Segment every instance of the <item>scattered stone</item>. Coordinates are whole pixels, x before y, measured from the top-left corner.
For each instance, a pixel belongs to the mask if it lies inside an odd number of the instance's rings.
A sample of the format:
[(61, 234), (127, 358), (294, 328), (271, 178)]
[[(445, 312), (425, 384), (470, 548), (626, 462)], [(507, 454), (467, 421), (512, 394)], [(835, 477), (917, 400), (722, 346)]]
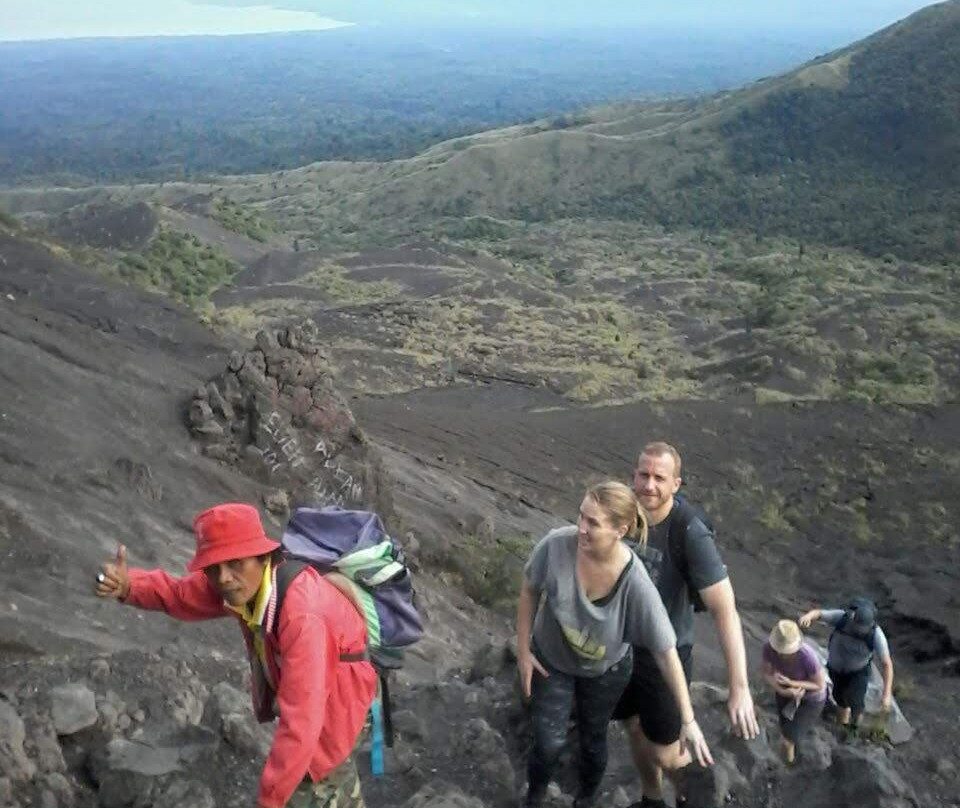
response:
[[(761, 725), (761, 733), (757, 738), (748, 740), (731, 733), (725, 734), (720, 742), (720, 747), (731, 753), (734, 759), (737, 770), (751, 781), (763, 776), (780, 766), (781, 761), (776, 751), (771, 746), (767, 728)], [(801, 746), (806, 750), (806, 741)], [(773, 730), (778, 736), (780, 730)]]
[[(211, 765), (218, 743), (216, 735), (208, 730), (196, 726), (165, 736), (146, 735), (136, 741), (116, 738), (90, 756), (89, 772), (98, 788), (98, 798), (101, 808), (124, 808), (135, 805), (156, 805), (158, 801), (151, 795), (157, 778)], [(185, 801), (184, 805), (194, 805)]]
[(45, 723), (35, 728), (31, 735), (31, 741), (33, 748), (33, 756), (36, 762), (38, 770), (43, 773), (59, 773), (66, 772), (67, 766), (59, 741), (53, 727), (49, 723)]
[(783, 797), (783, 808), (807, 808), (814, 805), (835, 805), (847, 808), (912, 808), (916, 803), (915, 795), (895, 770), (883, 750), (873, 747), (838, 746), (834, 751), (832, 764), (829, 769), (813, 778), (805, 778), (803, 790), (785, 790)]
[(282, 490), (273, 490), (263, 494), (263, 503), (265, 508), (270, 512), (276, 515), (282, 516), (288, 514), (290, 505), (289, 498), (286, 492)]
[(233, 419), (234, 415), (232, 406), (224, 397), (221, 393), (215, 382), (210, 381), (206, 387), (207, 398), (212, 410), (215, 415), (228, 421)]
[(206, 400), (206, 391), (204, 388), (204, 399), (196, 398), (191, 404), (189, 411), (189, 420), (191, 425), (195, 428), (201, 427), (214, 419), (212, 408)]
[(98, 717), (95, 695), (89, 688), (79, 683), (72, 683), (54, 688), (51, 692), (51, 713), (57, 734), (63, 736), (73, 734), (96, 724)]
[(205, 456), (218, 461), (229, 462), (237, 457), (229, 447), (218, 444), (211, 444), (202, 447), (201, 452)]
[(464, 794), (459, 788), (443, 783), (434, 783), (425, 785), (404, 804), (405, 808), (486, 808), (485, 804), (476, 798)]
[(803, 767), (812, 769), (817, 772), (827, 770), (832, 762), (833, 755), (834, 739), (826, 729), (818, 726), (814, 728), (798, 746), (797, 753), (798, 764)]
[(269, 358), (277, 354), (280, 350), (280, 345), (274, 333), (266, 330), (260, 330), (255, 337), (255, 344), (265, 358)]
[(35, 765), (28, 758), (24, 750), (25, 728), (23, 721), (14, 708), (7, 701), (0, 699), (0, 777), (14, 782), (28, 780), (34, 776), (36, 769)]
[(153, 808), (216, 808), (217, 803), (209, 787), (202, 783), (195, 780), (189, 780), (173, 779), (154, 797)]
[(484, 718), (475, 718), (467, 721), (463, 727), (458, 742), (458, 753), (466, 758), (477, 762), (491, 793), (499, 793), (504, 796), (515, 793), (515, 775), (503, 736), (491, 727)]
[(120, 713), (117, 707), (113, 703), (105, 702), (99, 705), (98, 710), (100, 724), (106, 735), (112, 735), (117, 728)]
[(724, 750), (716, 750), (714, 754), (714, 765), (706, 768), (700, 767), (694, 762), (684, 770), (684, 782), (688, 799), (690, 804), (710, 808), (721, 808), (736, 791), (747, 789), (748, 782), (738, 770), (733, 754)]
[(71, 808), (75, 803), (75, 794), (73, 786), (64, 774), (60, 772), (53, 772), (45, 775), (44, 782), (47, 790), (45, 793), (50, 794), (53, 798), (53, 805), (62, 808)]
[(108, 660), (101, 657), (98, 657), (91, 662), (90, 669), (90, 676), (93, 681), (104, 681), (110, 676), (111, 668)]
[(194, 427), (193, 431), (198, 435), (210, 437), (221, 437), (224, 433), (223, 427), (217, 422), (212, 420)]
[[(199, 724), (203, 715), (205, 702), (208, 695), (207, 687), (195, 676), (191, 676), (184, 681), (180, 676), (182, 684), (179, 690), (173, 693), (170, 699), (172, 705), (171, 716), (176, 724), (183, 727)], [(172, 676), (168, 678), (174, 679), (176, 677)]]
[(251, 709), (249, 696), (225, 683), (218, 683), (214, 688), (206, 706), (203, 718), (205, 724), (212, 726), (233, 747), (243, 752), (257, 756), (266, 756), (272, 742), (272, 733), (266, 726), (258, 723)]

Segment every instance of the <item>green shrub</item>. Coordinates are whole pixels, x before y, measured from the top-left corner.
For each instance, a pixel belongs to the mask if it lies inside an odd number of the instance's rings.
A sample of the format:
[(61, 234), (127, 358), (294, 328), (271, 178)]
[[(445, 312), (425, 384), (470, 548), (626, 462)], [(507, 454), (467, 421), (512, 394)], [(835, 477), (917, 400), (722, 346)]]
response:
[(217, 248), (204, 244), (194, 237), (168, 230), (161, 230), (142, 254), (128, 254), (121, 259), (117, 269), (119, 274), (126, 279), (163, 290), (191, 305), (197, 305), (205, 302), (211, 292), (231, 282), (240, 268)]

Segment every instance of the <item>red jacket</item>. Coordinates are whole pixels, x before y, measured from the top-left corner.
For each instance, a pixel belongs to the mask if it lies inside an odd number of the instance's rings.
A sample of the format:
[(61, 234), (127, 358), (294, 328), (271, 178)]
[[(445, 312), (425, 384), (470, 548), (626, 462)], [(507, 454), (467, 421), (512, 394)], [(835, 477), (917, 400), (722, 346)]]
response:
[(340, 662), (340, 654), (357, 654), (366, 648), (366, 626), (353, 604), (335, 587), (310, 567), (292, 581), (278, 620), (272, 599), (263, 621), (265, 650), (271, 681), (278, 684), (275, 694), (268, 685), (255, 654), (251, 631), (235, 612), (227, 608), (202, 571), (177, 579), (161, 570), (129, 570), (130, 590), (125, 602), (140, 608), (163, 611), (180, 620), (197, 620), (233, 616), (239, 620), (251, 660), (254, 708), (259, 720), (266, 721), (279, 714), (279, 722), (260, 782), (258, 802), (267, 808), (283, 808), (306, 774), (317, 782), (350, 756), (377, 688), (377, 676), (370, 662)]

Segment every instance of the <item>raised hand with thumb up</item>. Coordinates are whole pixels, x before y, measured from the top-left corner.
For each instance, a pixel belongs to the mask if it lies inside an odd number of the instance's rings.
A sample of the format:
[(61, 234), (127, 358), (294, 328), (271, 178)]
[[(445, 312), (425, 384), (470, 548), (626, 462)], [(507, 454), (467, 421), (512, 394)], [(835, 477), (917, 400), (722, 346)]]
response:
[(96, 578), (96, 593), (98, 597), (113, 598), (124, 601), (129, 592), (129, 580), (126, 557), (126, 547), (122, 544), (118, 544), (116, 556), (113, 561), (102, 564)]

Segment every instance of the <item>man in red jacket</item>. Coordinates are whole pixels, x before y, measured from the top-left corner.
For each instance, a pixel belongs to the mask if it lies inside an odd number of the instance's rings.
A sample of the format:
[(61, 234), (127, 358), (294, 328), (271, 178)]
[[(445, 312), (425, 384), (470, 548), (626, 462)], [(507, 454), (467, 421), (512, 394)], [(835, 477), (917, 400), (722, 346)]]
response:
[(328, 808), (362, 808), (364, 804), (352, 753), (376, 691), (377, 675), (366, 657), (366, 624), (349, 598), (311, 567), (294, 577), (285, 596), (281, 613), (276, 613), (276, 572), (279, 544), (265, 535), (257, 509), (248, 505), (228, 503), (204, 511), (194, 521), (196, 551), (185, 577), (175, 578), (161, 570), (127, 569), (125, 546), (119, 545), (115, 561), (103, 565), (97, 577), (96, 593), (143, 609), (163, 611), (176, 619), (193, 620), (232, 617), (239, 621), (250, 659), (254, 708), (260, 722), (280, 718), (261, 778), (257, 808)]

